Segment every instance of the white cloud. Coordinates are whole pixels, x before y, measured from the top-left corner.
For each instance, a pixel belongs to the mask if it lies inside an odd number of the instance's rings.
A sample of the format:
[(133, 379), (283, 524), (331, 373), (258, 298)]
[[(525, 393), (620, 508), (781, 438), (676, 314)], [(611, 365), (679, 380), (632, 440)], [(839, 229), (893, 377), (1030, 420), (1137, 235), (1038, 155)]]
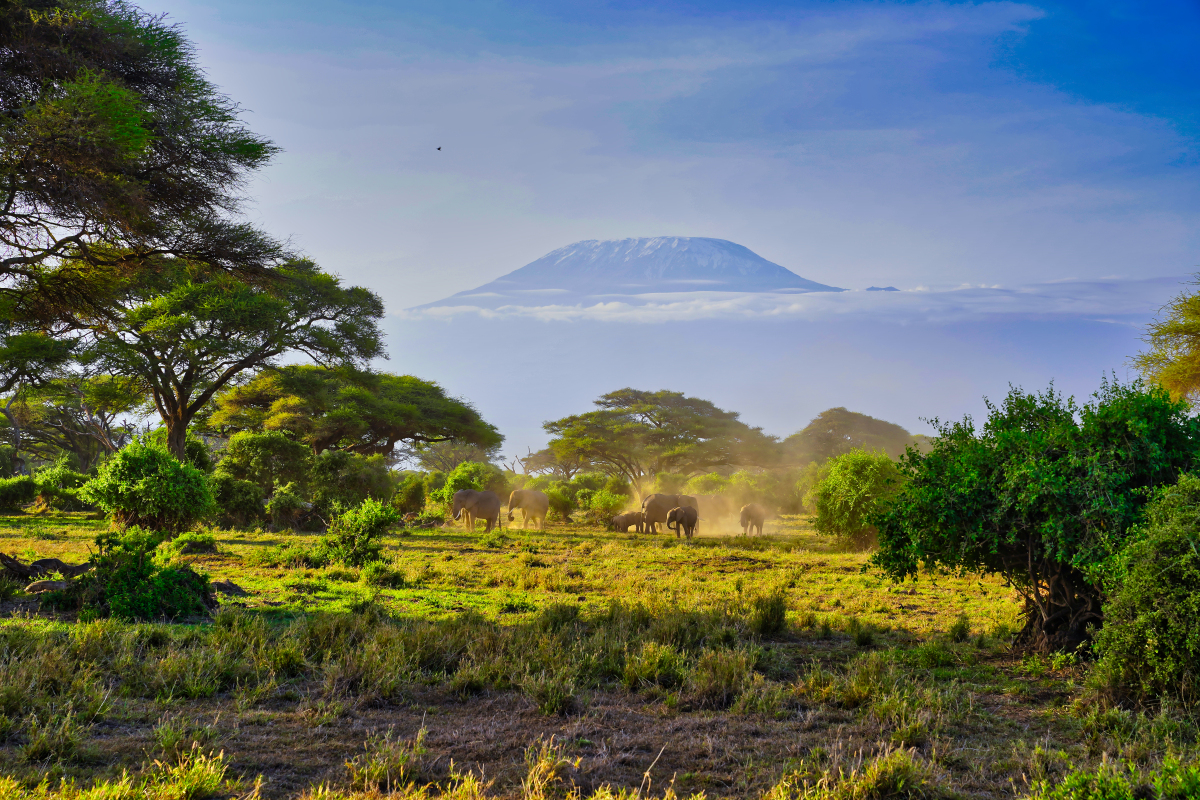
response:
[(1185, 278), (1174, 277), (1134, 280), (1112, 279), (1058, 281), (1008, 288), (997, 285), (967, 285), (940, 289), (924, 287), (894, 292), (857, 291), (807, 294), (691, 292), (634, 295), (615, 300), (593, 297), (577, 297), (577, 303), (533, 303), (529, 300), (503, 296), (490, 307), (463, 302), (463, 296), (432, 306), (400, 312), (397, 316), (407, 319), (451, 319), (465, 315), (491, 319), (517, 318), (564, 322), (578, 320), (625, 323), (654, 323), (710, 319), (821, 320), (861, 316), (875, 321), (902, 324), (918, 322), (949, 322), (990, 318), (1086, 319), (1124, 324), (1140, 324), (1179, 291)]

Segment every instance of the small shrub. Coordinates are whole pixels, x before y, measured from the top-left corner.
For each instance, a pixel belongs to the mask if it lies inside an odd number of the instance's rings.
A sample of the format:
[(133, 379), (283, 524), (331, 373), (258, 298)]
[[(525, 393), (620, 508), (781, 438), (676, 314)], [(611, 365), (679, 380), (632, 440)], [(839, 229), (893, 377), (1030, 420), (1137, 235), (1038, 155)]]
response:
[(3, 479), (0, 479), (0, 510), (13, 511), (18, 510), (34, 502), (38, 493), (37, 481), (31, 476), (26, 475)]
[(904, 479), (897, 465), (884, 452), (869, 452), (856, 449), (832, 459), (824, 476), (813, 490), (815, 513), (814, 527), (818, 533), (834, 536), (850, 546), (861, 549), (875, 542), (876, 532), (869, 519), (879, 506), (898, 491)]
[(65, 461), (60, 461), (54, 465), (38, 471), (34, 476), (38, 491), (37, 500), (43, 507), (69, 511), (84, 508), (85, 504), (79, 496), (79, 490), (89, 479), (87, 475), (71, 470)]
[(786, 629), (787, 600), (784, 591), (775, 591), (770, 594), (757, 597), (751, 603), (750, 627), (753, 632), (761, 636), (770, 636), (779, 634)]
[(970, 619), (965, 613), (961, 613), (947, 631), (950, 640), (956, 643), (961, 643), (966, 641), (970, 638), (971, 632)]
[(193, 554), (214, 554), (220, 552), (215, 536), (208, 533), (193, 533), (189, 532), (180, 535), (169, 543), (169, 548), (180, 555)]
[(754, 660), (751, 654), (743, 650), (708, 650), (701, 655), (692, 671), (689, 690), (699, 705), (712, 708), (726, 709), (734, 700), (750, 684)]
[(847, 624), (847, 630), (856, 646), (865, 648), (874, 646), (876, 642), (876, 631), (872, 625), (865, 623), (856, 617), (851, 617)]
[(426, 496), (425, 483), (422, 475), (417, 474), (405, 475), (397, 487), (391, 502), (393, 508), (400, 514), (420, 513), (424, 508)]
[(345, 763), (351, 785), (361, 786), (364, 791), (380, 791), (388, 792), (411, 784), (420, 774), (422, 757), (427, 753), (424, 743), (427, 733), (423, 726), (412, 743), (397, 740), (392, 729), (382, 736), (373, 733), (364, 746), (365, 752)]
[(645, 642), (637, 653), (627, 656), (623, 672), (623, 679), (626, 687), (633, 689), (655, 687), (674, 689), (682, 686), (687, 676), (686, 662), (682, 655), (671, 645), (652, 642)]
[(402, 589), (407, 587), (408, 582), (404, 572), (383, 561), (375, 561), (366, 565), (361, 571), (360, 579), (365, 585), (385, 588)]
[(561, 521), (566, 522), (570, 520), (570, 515), (576, 508), (575, 501), (573, 497), (559, 489), (553, 488), (545, 490), (549, 503), (549, 509), (550, 513), (555, 514)]
[(269, 493), (275, 486), (295, 482), (302, 485), (307, 477), (312, 457), (310, 447), (278, 431), (241, 431), (230, 437), (216, 470), (216, 474), (255, 484), (262, 494)]
[(389, 527), (398, 521), (399, 516), (394, 509), (378, 501), (368, 498), (357, 507), (336, 517), (330, 525), (328, 533), (321, 538), (320, 548), (329, 560), (349, 566), (360, 567), (380, 559), (382, 545), (379, 540), (387, 531)]
[(1133, 694), (1139, 701), (1170, 694), (1188, 700), (1200, 700), (1200, 533), (1200, 476), (1182, 475), (1178, 484), (1163, 491), (1146, 509), (1145, 525), (1120, 555), (1107, 582), (1111, 591), (1104, 607), (1104, 624), (1095, 639), (1099, 658), (1093, 673), (1093, 682), (1106, 674), (1116, 692)]
[(288, 483), (277, 488), (269, 500), (265, 508), (267, 514), (275, 528), (292, 528), (298, 523), (300, 515), (310, 507), (304, 500), (296, 483)]
[(386, 459), (380, 455), (367, 456), (343, 451), (326, 450), (314, 459), (308, 475), (308, 487), (313, 507), (326, 516), (333, 514), (338, 507), (347, 508), (357, 506), (365, 500), (388, 501), (392, 494), (392, 483)]
[(121, 533), (105, 533), (96, 537), (97, 552), (93, 558), (94, 569), (71, 582), (67, 590), (42, 594), (44, 605), (130, 620), (173, 619), (204, 614), (215, 605), (207, 576), (196, 572), (184, 565), (164, 565), (155, 555), (164, 535), (131, 528)]
[(521, 682), (521, 688), (536, 704), (541, 713), (550, 716), (566, 716), (579, 711), (580, 704), (576, 696), (576, 686), (574, 680), (566, 674), (549, 674), (544, 672), (528, 676)]
[(23, 584), (20, 582), (7, 576), (7, 574), (0, 574), (0, 602), (5, 602), (11, 599), (23, 591)]
[(29, 762), (39, 762), (68, 759), (74, 756), (79, 750), (85, 731), (72, 711), (63, 714), (55, 715), (48, 719), (40, 719), (35, 715), (31, 715), (26, 731), (26, 743), (19, 749), (22, 759)]
[(262, 521), (264, 514), (263, 504), (264, 492), (258, 485), (250, 481), (239, 479), (219, 470), (209, 478), (219, 513), (219, 520), (222, 525), (228, 527), (248, 527)]
[(188, 529), (215, 510), (216, 506), (205, 474), (191, 465), (182, 463), (164, 449), (139, 442), (133, 442), (108, 459), (100, 468), (96, 477), (80, 489), (80, 497), (109, 513), (116, 522), (124, 527), (145, 527), (153, 530), (177, 533)]
[(1160, 772), (1147, 781), (1140, 780), (1135, 769), (1108, 762), (1096, 770), (1080, 770), (1051, 781), (1044, 780), (1036, 782), (1026, 800), (1131, 800), (1135, 798), (1151, 798), (1155, 800), (1190, 800), (1200, 796), (1200, 765), (1183, 766), (1175, 758), (1167, 757), (1164, 761)]

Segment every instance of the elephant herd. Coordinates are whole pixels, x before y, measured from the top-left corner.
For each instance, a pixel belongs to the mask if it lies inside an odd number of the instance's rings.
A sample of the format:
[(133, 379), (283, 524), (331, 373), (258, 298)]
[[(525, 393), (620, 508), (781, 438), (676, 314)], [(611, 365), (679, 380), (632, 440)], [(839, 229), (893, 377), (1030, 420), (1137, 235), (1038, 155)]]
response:
[[(639, 510), (616, 515), (611, 522), (615, 530), (626, 532), (632, 527), (639, 533), (657, 533), (657, 525), (663, 524), (678, 537), (682, 535), (690, 540), (697, 531), (701, 515), (701, 509), (708, 505), (706, 513), (713, 517), (723, 516), (725, 500), (719, 497), (699, 499), (693, 496), (655, 493), (645, 497)], [(485, 533), (492, 531), (499, 523), (501, 499), (492, 491), (460, 490), (453, 495), (452, 514), (454, 520), (463, 520), (468, 529), (473, 529), (476, 520), (483, 519), (486, 524)], [(510, 494), (508, 506), (508, 521), (513, 522), (516, 510), (522, 513), (522, 527), (527, 528), (531, 520), (543, 531), (549, 507), (549, 498), (544, 492), (519, 488)], [(740, 522), (743, 536), (755, 530), (761, 535), (768, 512), (762, 505), (751, 503), (740, 508)]]

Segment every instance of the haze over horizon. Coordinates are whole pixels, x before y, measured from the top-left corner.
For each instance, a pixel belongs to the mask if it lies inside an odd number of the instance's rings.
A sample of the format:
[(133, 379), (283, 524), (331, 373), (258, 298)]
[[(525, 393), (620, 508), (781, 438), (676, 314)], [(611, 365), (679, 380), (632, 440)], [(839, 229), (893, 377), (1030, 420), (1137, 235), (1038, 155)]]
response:
[[(1155, 4), (1066, 2), (670, 2), (653, 4), (516, 2), (310, 3), (157, 0), (145, 5), (185, 25), (212, 80), (247, 108), (247, 121), (285, 151), (250, 187), (255, 222), (286, 237), (324, 267), (381, 293), (390, 312), (391, 371), (418, 373), (475, 402), (521, 452), (538, 442), (540, 421), (584, 409), (595, 394), (633, 383), (701, 394), (782, 435), (797, 429), (821, 409), (841, 404), (924, 432), (920, 418), (977, 413), (1011, 383), (1087, 396), (1107, 370), (1125, 376), (1143, 325), (1200, 264), (1200, 94), (1199, 7), (1183, 0)], [(588, 306), (527, 305), (528, 314), (416, 319), (404, 312), (492, 281), (573, 242), (663, 236), (726, 239), (806, 279), (833, 287), (897, 286), (899, 293), (824, 293), (781, 302), (761, 297), (686, 296)], [(732, 367), (759, 370), (755, 392), (733, 391)], [(642, 349), (669, 352), (669, 365), (658, 368), (635, 355)], [(570, 358), (573, 347), (590, 347), (592, 358)]]

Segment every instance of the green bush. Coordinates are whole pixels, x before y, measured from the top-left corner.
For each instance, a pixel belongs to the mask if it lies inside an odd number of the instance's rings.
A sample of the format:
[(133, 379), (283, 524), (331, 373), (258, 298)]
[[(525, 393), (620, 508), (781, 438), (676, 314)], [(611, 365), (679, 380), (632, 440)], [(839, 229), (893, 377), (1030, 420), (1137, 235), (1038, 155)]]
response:
[(695, 476), (689, 479), (683, 488), (683, 493), (689, 495), (714, 495), (722, 493), (731, 486), (732, 480), (717, 473), (710, 473), (703, 475)]
[[(214, 468), (213, 454), (204, 441), (189, 431), (185, 440), (185, 462), (207, 474), (212, 472)], [(148, 438), (151, 443), (165, 450), (167, 449), (167, 432), (165, 427), (159, 427), (150, 433)]]
[(1200, 700), (1200, 477), (1184, 474), (1176, 485), (1161, 491), (1146, 509), (1145, 521), (1111, 567), (1107, 580), (1109, 595), (1104, 607), (1104, 622), (1094, 641), (1099, 658), (1093, 676), (1103, 676), (1116, 690), (1140, 700), (1170, 695), (1189, 700)]
[(208, 577), (184, 565), (169, 564), (158, 551), (166, 536), (133, 526), (123, 532), (97, 535), (92, 570), (71, 582), (67, 590), (42, 594), (43, 603), (52, 607), (82, 611), (129, 620), (174, 619), (205, 614), (214, 604)]
[(55, 464), (39, 470), (34, 476), (37, 487), (37, 500), (46, 507), (64, 510), (78, 510), (86, 506), (78, 495), (78, 490), (89, 480), (89, 476), (70, 469), (65, 460), (61, 460)]
[(1186, 402), (1176, 402), (1161, 388), (1105, 382), (1091, 403), (1081, 406), (1052, 391), (1033, 395), (1014, 388), (1001, 405), (989, 405), (988, 421), (978, 431), (971, 419), (941, 426), (928, 454), (910, 450), (901, 463), (909, 480), (876, 520), (880, 547), (870, 562), (896, 579), (913, 578), (928, 568), (1000, 574), (1024, 597), (1026, 625), (1021, 638), (1034, 646), (1073, 649), (1089, 637), (1088, 630), (1101, 622), (1102, 587), (1096, 569), (1121, 549), (1150, 496), (1148, 489), (1173, 483), (1194, 463), (1200, 448), (1200, 419), (1190, 415)]
[(391, 507), (369, 497), (356, 507), (335, 517), (330, 524), (328, 533), (320, 538), (320, 550), (329, 561), (341, 563), (347, 566), (360, 567), (379, 560), (382, 547), (380, 539), (399, 518), (398, 513)]
[(611, 493), (605, 488), (593, 494), (589, 503), (589, 508), (606, 518), (620, 512), (629, 501), (628, 496)]
[(1200, 796), (1200, 765), (1183, 766), (1175, 758), (1167, 757), (1158, 773), (1145, 780), (1140, 779), (1136, 771), (1122, 765), (1107, 763), (1096, 770), (1080, 770), (1053, 781), (1038, 781), (1025, 800), (1133, 800), (1140, 797), (1149, 800), (1192, 800)]
[(218, 470), (210, 478), (210, 483), (219, 512), (219, 522), (224, 527), (248, 527), (254, 525), (263, 519), (264, 513), (263, 499), (264, 495), (263, 490), (255, 483), (237, 478)]
[(360, 580), (366, 585), (384, 588), (402, 589), (407, 587), (408, 583), (405, 572), (383, 561), (374, 561), (366, 565), (362, 570)]
[(435, 497), (438, 502), (450, 504), (455, 493), (462, 490), (471, 489), (478, 491), (491, 490), (502, 496), (506, 480), (498, 468), (490, 464), (472, 461), (468, 461), (460, 464), (451, 471)]
[(18, 510), (31, 503), (37, 498), (38, 488), (35, 478), (31, 476), (18, 476), (13, 478), (0, 479), (0, 509), (11, 511)]
[(386, 461), (382, 455), (367, 456), (341, 451), (325, 451), (314, 459), (309, 474), (310, 499), (316, 509), (324, 515), (331, 515), (339, 509), (356, 506), (369, 498), (381, 501), (388, 501), (392, 493), (392, 483)]
[(870, 520), (878, 508), (900, 488), (903, 478), (896, 464), (884, 452), (868, 452), (855, 449), (831, 460), (823, 478), (813, 490), (816, 515), (814, 526), (818, 533), (834, 536), (847, 545), (860, 548), (872, 545), (876, 537), (876, 531)]
[(265, 510), (273, 526), (277, 529), (295, 527), (301, 514), (310, 507), (304, 500), (296, 483), (289, 483), (275, 489), (266, 505)]
[(555, 514), (564, 522), (570, 520), (570, 514), (576, 509), (575, 500), (571, 495), (559, 488), (548, 488), (544, 490), (549, 502), (549, 511)]
[(417, 474), (409, 474), (404, 477), (398, 485), (392, 499), (392, 505), (400, 514), (419, 513), (424, 509), (426, 494), (426, 486), (423, 475)]
[(139, 526), (158, 531), (176, 533), (187, 529), (217, 509), (205, 474), (189, 464), (183, 464), (163, 449), (140, 442), (133, 442), (108, 459), (100, 468), (97, 475), (80, 490), (80, 498), (108, 512), (118, 524), (124, 527)]
[(277, 431), (243, 431), (234, 434), (229, 440), (217, 469), (217, 473), (256, 484), (264, 495), (269, 494), (275, 486), (294, 482), (303, 486), (307, 480), (312, 458), (310, 447)]
[(162, 546), (180, 555), (209, 553), (214, 554), (220, 552), (215, 536), (209, 533), (200, 533), (188, 532), (180, 535)]

